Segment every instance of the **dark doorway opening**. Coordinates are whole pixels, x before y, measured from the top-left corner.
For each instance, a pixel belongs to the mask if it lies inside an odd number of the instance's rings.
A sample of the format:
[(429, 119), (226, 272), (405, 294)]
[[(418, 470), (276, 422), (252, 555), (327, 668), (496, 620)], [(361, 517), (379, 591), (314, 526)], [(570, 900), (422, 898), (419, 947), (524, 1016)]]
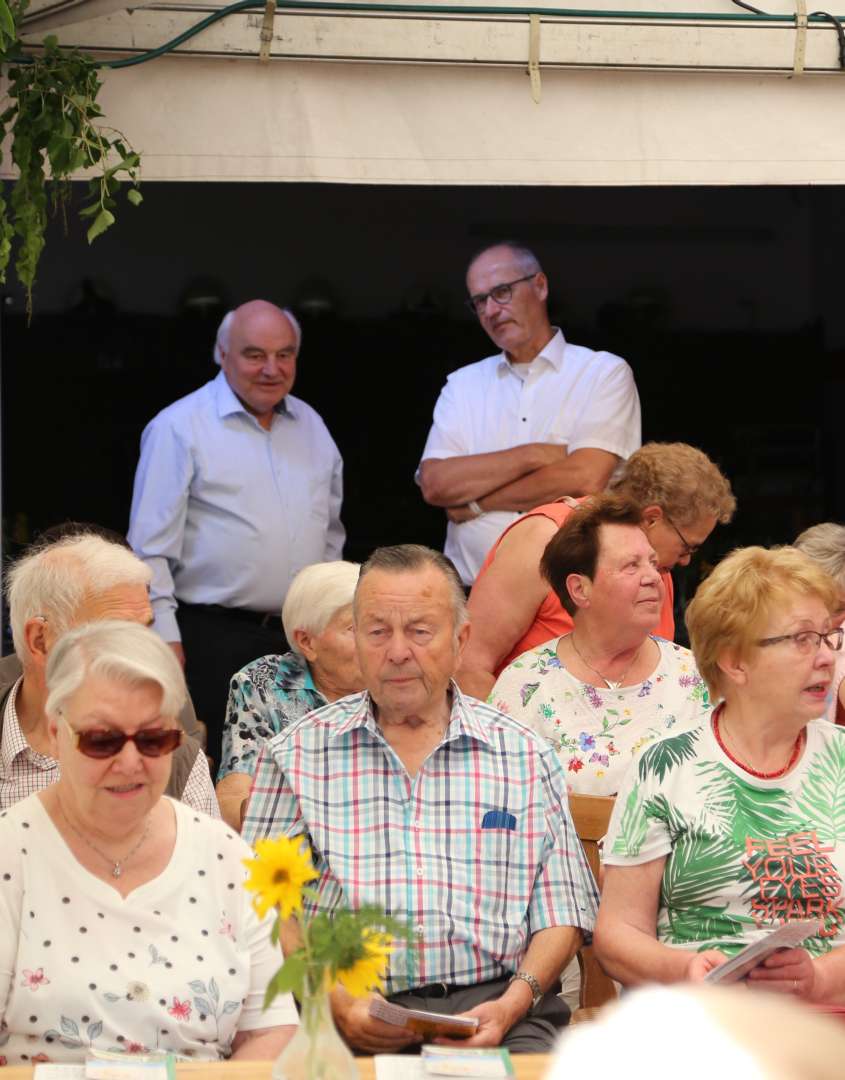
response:
[[(347, 557), (360, 560), (377, 544), (414, 540), (441, 546), (443, 515), (423, 503), (413, 479), (437, 395), (449, 371), (495, 351), (462, 304), (464, 264), (477, 248), (502, 237), (522, 239), (538, 251), (552, 283), (554, 313), (569, 340), (622, 354), (633, 366), (643, 405), (644, 439), (681, 440), (697, 444), (721, 464), (736, 486), (740, 511), (729, 529), (717, 529), (702, 557), (705, 561), (740, 543), (786, 542), (809, 523), (845, 516), (839, 415), (844, 394), (845, 317), (839, 294), (839, 256), (845, 233), (845, 191), (837, 188), (470, 188), (166, 183), (145, 185), (143, 207), (124, 210), (116, 227), (89, 248), (80, 227), (52, 225), (35, 295), (35, 315), (27, 328), (21, 295), (12, 292), (5, 310), (3, 371), (4, 513), (7, 556), (45, 527), (66, 518), (90, 520), (125, 531), (141, 429), (157, 410), (215, 375), (211, 354), (218, 321), (227, 308), (257, 295), (295, 308), (305, 327), (296, 392), (321, 412), (345, 457)], [(682, 596), (698, 576), (696, 567), (679, 587)]]

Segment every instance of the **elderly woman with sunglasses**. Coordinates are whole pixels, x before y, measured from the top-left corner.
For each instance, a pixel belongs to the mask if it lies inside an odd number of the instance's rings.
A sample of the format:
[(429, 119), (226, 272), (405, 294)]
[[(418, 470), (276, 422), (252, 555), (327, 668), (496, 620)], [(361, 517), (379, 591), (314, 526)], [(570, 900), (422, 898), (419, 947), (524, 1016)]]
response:
[(242, 886), (250, 848), (226, 825), (164, 795), (172, 753), (184, 737), (176, 718), (187, 694), (181, 669), (170, 649), (151, 631), (135, 623), (108, 621), (80, 626), (60, 638), (46, 667), (48, 731), (62, 771), (58, 782), (16, 804), (0, 817), (0, 1064), (82, 1061), (88, 1048), (131, 1051), (166, 1050), (197, 1059), (273, 1059), (293, 1033), (297, 1015), (289, 995), (262, 1013), (263, 992), (279, 961), (267, 921), (257, 917)]
[(782, 923), (808, 919), (815, 925), (802, 947), (775, 952), (747, 976), (749, 984), (795, 995), (816, 1003), (845, 1003), (845, 896), (845, 837), (841, 794), (845, 787), (845, 732), (821, 718), (843, 632), (831, 619), (838, 602), (838, 588), (819, 566), (797, 550), (752, 547), (732, 552), (702, 584), (686, 615), (694, 657), (718, 707), (700, 725), (652, 744), (631, 767), (619, 793), (604, 848), (605, 879), (594, 947), (605, 969), (623, 984), (699, 980), (743, 947), (762, 939)]

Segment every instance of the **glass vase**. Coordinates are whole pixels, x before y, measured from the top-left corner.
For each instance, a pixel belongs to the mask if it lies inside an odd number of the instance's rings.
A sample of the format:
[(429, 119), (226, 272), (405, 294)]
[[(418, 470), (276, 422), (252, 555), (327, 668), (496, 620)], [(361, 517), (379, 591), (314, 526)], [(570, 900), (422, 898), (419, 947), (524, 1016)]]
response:
[(272, 1080), (359, 1080), (359, 1071), (352, 1053), (336, 1029), (333, 1018), (328, 993), (323, 988), (316, 990), (306, 990), (301, 1006), (299, 1025), (295, 1034), (276, 1060), (272, 1070)]

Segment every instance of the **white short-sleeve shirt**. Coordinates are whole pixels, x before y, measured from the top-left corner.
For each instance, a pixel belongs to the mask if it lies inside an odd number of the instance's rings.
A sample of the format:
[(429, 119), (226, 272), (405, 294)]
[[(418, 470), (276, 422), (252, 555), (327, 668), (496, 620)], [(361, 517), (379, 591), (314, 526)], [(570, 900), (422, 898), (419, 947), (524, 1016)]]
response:
[[(531, 365), (530, 373), (522, 379), (502, 352), (451, 373), (436, 403), (433, 422), (421, 460), (449, 458), (504, 450), (534, 441), (566, 445), (570, 453), (583, 448), (603, 449), (625, 460), (641, 445), (641, 415), (639, 398), (631, 369), (623, 359), (608, 352), (598, 352), (566, 342), (559, 329)], [(455, 564), (465, 583), (472, 583), (491, 546), (518, 514), (499, 510), (461, 524), (449, 523), (444, 551)]]
[(88, 1047), (131, 1052), (160, 1049), (198, 1059), (215, 1060), (228, 1055), (236, 1032), (298, 1023), (291, 995), (284, 995), (262, 1013), (264, 989), (282, 961), (281, 951), (270, 944), (271, 917), (259, 922), (243, 884), (247, 871), (241, 860), (253, 854), (244, 841), (229, 827), (172, 799), (178, 831), (172, 857), (162, 873), (124, 897), (80, 865), (53, 824), (37, 794), (16, 803), (0, 817), (0, 1061), (13, 1065), (39, 1061), (70, 1062), (83, 1060)]

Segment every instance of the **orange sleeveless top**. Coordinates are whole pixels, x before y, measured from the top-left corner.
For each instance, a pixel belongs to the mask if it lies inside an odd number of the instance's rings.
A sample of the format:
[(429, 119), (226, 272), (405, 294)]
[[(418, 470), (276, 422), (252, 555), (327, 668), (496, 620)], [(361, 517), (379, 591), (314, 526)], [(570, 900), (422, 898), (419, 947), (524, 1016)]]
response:
[[(570, 632), (573, 628), (572, 618), (564, 609), (554, 591), (549, 589), (529, 628), (495, 670), (496, 676), (520, 654), (549, 640)], [(476, 584), (484, 575), (495, 557), (499, 545), (510, 530), (528, 517), (535, 516), (546, 516), (560, 527), (574, 510), (565, 502), (560, 501), (540, 506), (521, 516), (502, 533), (488, 553), (476, 579)], [(665, 590), (665, 596), (659, 623), (651, 633), (671, 641), (674, 637), (674, 592), (672, 576), (668, 571), (661, 574)]]

